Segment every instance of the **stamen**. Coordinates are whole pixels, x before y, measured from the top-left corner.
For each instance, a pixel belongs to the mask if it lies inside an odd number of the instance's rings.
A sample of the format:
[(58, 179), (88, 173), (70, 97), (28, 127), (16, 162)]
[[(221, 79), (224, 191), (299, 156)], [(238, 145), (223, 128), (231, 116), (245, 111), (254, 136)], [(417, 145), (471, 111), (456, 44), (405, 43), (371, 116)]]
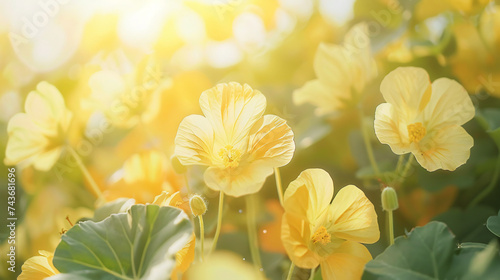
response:
[(232, 147), (231, 145), (227, 145), (227, 146), (219, 151), (219, 155), (223, 160), (223, 162), (226, 168), (236, 168), (239, 164), (239, 162), (241, 158), (241, 151)]
[(313, 235), (311, 239), (313, 242), (315, 244), (319, 242), (324, 245), (330, 243), (331, 241), (331, 236), (327, 231), (327, 230), (324, 226), (320, 226)]
[(424, 126), (420, 122), (416, 122), (407, 126), (409, 138), (410, 142), (413, 142), (418, 143), (426, 134), (426, 130)]

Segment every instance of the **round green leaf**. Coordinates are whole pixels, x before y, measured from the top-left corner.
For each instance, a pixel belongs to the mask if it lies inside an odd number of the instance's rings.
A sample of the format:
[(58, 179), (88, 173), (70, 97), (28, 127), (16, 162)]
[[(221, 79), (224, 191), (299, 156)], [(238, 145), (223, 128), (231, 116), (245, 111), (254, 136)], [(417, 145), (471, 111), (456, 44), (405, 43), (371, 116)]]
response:
[(445, 224), (438, 222), (431, 222), (425, 226), (416, 228), (408, 234), (408, 237), (399, 237), (395, 239), (395, 244), (389, 247), (381, 254), (371, 261), (366, 264), (363, 279), (404, 279), (408, 280), (417, 279), (444, 279), (452, 260), (453, 254), (456, 248), (455, 239), (453, 234), (449, 230)]
[(100, 222), (87, 221), (77, 224), (62, 236), (61, 241), (56, 249), (53, 261), (55, 267), (63, 274), (60, 279), (158, 279), (168, 279), (175, 264), (175, 253), (184, 247), (192, 233), (193, 229), (186, 214), (179, 209), (171, 207), (160, 207), (156, 205), (133, 205), (127, 213), (114, 214)]
[(497, 216), (492, 216), (487, 219), (487, 223), (486, 225), (489, 230), (494, 234), (499, 237), (500, 237), (500, 211), (499, 211)]

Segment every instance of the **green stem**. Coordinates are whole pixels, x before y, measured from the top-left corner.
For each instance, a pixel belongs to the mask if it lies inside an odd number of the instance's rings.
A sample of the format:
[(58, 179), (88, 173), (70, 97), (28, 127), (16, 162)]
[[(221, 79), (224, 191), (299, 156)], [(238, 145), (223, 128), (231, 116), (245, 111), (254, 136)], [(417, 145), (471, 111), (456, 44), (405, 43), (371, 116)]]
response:
[(402, 155), (400, 155), (398, 159), (397, 165), (395, 171), (397, 173), (399, 173), (401, 170), (404, 160), (404, 156)]
[(224, 194), (221, 190), (220, 193), (219, 200), (218, 215), (216, 231), (211, 248), (210, 254), (211, 253), (215, 250), (220, 233), (222, 221), (223, 207)]
[(309, 280), (313, 280), (315, 275), (316, 267), (312, 269), (311, 270)]
[(394, 234), (393, 217), (393, 211), (387, 211), (387, 215), (389, 230), (389, 239), (390, 245), (393, 245), (394, 243)]
[(292, 262), (289, 269), (288, 275), (286, 279), (287, 280), (291, 280), (292, 275), (295, 267), (294, 263)]
[(364, 116), (362, 111), (361, 109), (359, 110), (360, 114), (361, 130), (365, 146), (369, 160), (372, 167), (375, 172), (376, 176), (380, 178), (380, 170), (376, 162), (370, 140), (369, 132), (366, 130), (366, 126), (364, 124)]
[(500, 173), (500, 155), (499, 153), (496, 163), (494, 173), (489, 185), (481, 192), (480, 192), (478, 196), (475, 197), (469, 205), (469, 208), (471, 208), (478, 204), (478, 203), (486, 197), (495, 189)]
[(73, 157), (74, 157), (77, 164), (86, 179), (90, 185), (92, 189), (97, 196), (99, 200), (103, 201), (104, 203), (105, 199), (101, 190), (98, 186), (94, 179), (92, 177), (90, 173), (83, 163), (80, 157), (76, 151), (70, 146), (68, 146), (68, 150)]
[(408, 159), (405, 165), (402, 174), (401, 172), (400, 180), (399, 180), (401, 183), (404, 182), (413, 163), (414, 159), (414, 158), (413, 154), (410, 154)]
[(202, 215), (199, 215), (198, 217), (199, 221), (200, 231), (200, 236), (201, 246), (200, 244), (201, 257), (202, 263), (204, 260), (204, 224)]
[(275, 177), (277, 189), (279, 200), (282, 207), (283, 205), (283, 191), (281, 179), (279, 168), (274, 168)]
[(262, 266), (259, 249), (258, 244), (257, 232), (256, 219), (255, 195), (248, 195), (244, 198), (246, 199), (247, 223), (247, 227), (249, 239), (249, 245), (253, 263), (255, 267), (258, 271), (261, 271)]

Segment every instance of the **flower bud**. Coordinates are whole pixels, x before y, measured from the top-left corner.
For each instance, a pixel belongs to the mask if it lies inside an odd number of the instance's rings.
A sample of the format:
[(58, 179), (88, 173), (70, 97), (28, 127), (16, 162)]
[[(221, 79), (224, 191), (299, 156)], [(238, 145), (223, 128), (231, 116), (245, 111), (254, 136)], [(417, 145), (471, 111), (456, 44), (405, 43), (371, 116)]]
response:
[(194, 216), (198, 216), (202, 215), (206, 212), (207, 208), (206, 204), (204, 200), (201, 196), (197, 195), (193, 195), (190, 199), (189, 202), (189, 206), (190, 204), (191, 211)]
[(171, 157), (171, 163), (174, 170), (177, 174), (184, 174), (187, 170), (187, 168), (183, 165), (182, 165), (177, 157), (175, 155)]
[(382, 207), (384, 211), (393, 211), (399, 208), (398, 200), (396, 191), (391, 187), (386, 187), (382, 192), (381, 197), (382, 203)]

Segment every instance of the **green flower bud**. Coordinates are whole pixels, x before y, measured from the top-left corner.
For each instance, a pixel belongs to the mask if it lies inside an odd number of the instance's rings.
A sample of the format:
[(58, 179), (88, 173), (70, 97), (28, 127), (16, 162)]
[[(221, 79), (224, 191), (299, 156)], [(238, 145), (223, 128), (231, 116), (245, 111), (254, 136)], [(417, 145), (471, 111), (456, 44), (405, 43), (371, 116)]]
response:
[(201, 196), (197, 195), (193, 195), (190, 199), (189, 202), (189, 206), (190, 204), (191, 211), (194, 216), (198, 216), (202, 215), (207, 211), (207, 207), (205, 202), (203, 198)]
[(171, 157), (171, 163), (174, 170), (177, 174), (184, 174), (187, 170), (187, 168), (183, 165), (182, 165), (177, 157), (175, 155)]
[(396, 191), (391, 187), (386, 187), (382, 192), (381, 197), (382, 203), (382, 207), (384, 211), (393, 211), (399, 208), (398, 199)]

